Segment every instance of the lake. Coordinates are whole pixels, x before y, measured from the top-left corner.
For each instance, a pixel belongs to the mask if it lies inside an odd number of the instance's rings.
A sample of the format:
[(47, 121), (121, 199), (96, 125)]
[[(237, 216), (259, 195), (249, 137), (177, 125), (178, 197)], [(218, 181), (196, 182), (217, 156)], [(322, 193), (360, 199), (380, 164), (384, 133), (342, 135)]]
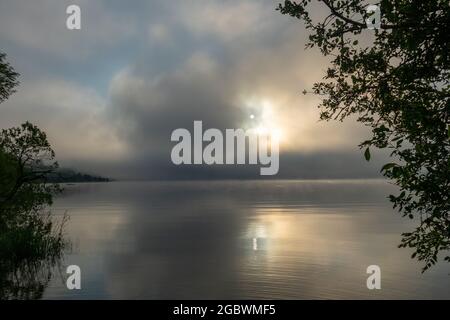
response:
[[(411, 231), (415, 224), (394, 211), (386, 196), (396, 189), (384, 180), (321, 180), (317, 181), (208, 181), (84, 183), (65, 186), (65, 192), (57, 198), (51, 212), (60, 217), (65, 212), (71, 217), (66, 226), (66, 235), (72, 244), (71, 252), (65, 256), (60, 274), (56, 269), (49, 285), (44, 292), (43, 299), (360, 299), (419, 299), (450, 299), (450, 272), (448, 264), (441, 263), (425, 273), (421, 274), (421, 264), (410, 258), (411, 249), (398, 249), (402, 232)], [(65, 265), (78, 264), (82, 273), (81, 290), (67, 290), (65, 283)], [(368, 290), (366, 284), (368, 265), (378, 265), (381, 269), (381, 290)]]

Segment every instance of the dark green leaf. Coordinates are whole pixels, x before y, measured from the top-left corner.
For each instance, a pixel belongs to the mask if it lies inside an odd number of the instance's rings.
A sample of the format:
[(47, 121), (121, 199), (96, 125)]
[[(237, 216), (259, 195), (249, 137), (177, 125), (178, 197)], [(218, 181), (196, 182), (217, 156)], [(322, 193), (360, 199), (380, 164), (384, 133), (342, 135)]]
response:
[(364, 158), (365, 156), (366, 161), (369, 161), (371, 157), (371, 156), (370, 152), (369, 147), (367, 147), (364, 153)]

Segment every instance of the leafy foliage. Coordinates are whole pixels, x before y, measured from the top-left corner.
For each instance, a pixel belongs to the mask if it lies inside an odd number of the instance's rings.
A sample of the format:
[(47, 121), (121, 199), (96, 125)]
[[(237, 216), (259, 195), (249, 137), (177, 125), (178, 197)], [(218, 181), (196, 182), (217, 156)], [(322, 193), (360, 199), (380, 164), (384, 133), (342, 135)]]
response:
[[(280, 12), (302, 20), (310, 33), (307, 48), (317, 47), (323, 55), (331, 59), (322, 82), (314, 84), (312, 92), (322, 97), (320, 118), (324, 120), (342, 120), (355, 114), (358, 121), (371, 128), (373, 134), (371, 139), (361, 142), (360, 147), (365, 148), (364, 157), (370, 161), (370, 147), (390, 149), (394, 161), (383, 166), (382, 173), (400, 187), (400, 193), (389, 197), (393, 204), (403, 215), (418, 219), (418, 227), (412, 232), (403, 234), (401, 246), (414, 248), (413, 256), (425, 262), (423, 272), (437, 262), (439, 253), (450, 250), (450, 221), (449, 217), (450, 201), (450, 128), (450, 86), (449, 82), (450, 62), (450, 41), (448, 29), (450, 22), (450, 2), (446, 0), (425, 1), (403, 0), (383, 0), (378, 3), (382, 12), (380, 29), (368, 30), (365, 21), (369, 17), (366, 11), (367, 3), (359, 0), (321, 0), (328, 14), (323, 19), (315, 23), (311, 13), (311, 0), (302, 0), (298, 2), (286, 1), (277, 8)], [(444, 260), (450, 261), (449, 255)]]
[(53, 196), (61, 190), (57, 184), (47, 184), (46, 175), (57, 168), (57, 164), (54, 160), (54, 153), (47, 140), (45, 133), (30, 123), (26, 122), (19, 127), (2, 130), (0, 134), (0, 261), (0, 299), (21, 298), (39, 298), (48, 282), (52, 268), (61, 259), (63, 250), (68, 245), (63, 236), (63, 225), (68, 217), (64, 216), (60, 224), (56, 224), (47, 208), (52, 202)]
[(5, 59), (7, 54), (0, 52), (0, 103), (7, 99), (14, 91), (14, 88), (19, 84), (17, 79), (20, 74), (16, 73), (9, 63)]
[(59, 190), (57, 185), (50, 185), (46, 184), (46, 176), (57, 169), (58, 164), (54, 159), (55, 155), (47, 139), (46, 134), (33, 124), (27, 122), (18, 127), (7, 129), (3, 129), (0, 134), (0, 152), (3, 163), (5, 164), (0, 171), (0, 176), (3, 177), (5, 182), (1, 188), (0, 199), (4, 205), (27, 206), (31, 203), (35, 206), (50, 205), (52, 201), (52, 195)]
[[(51, 205), (53, 196), (60, 191), (59, 185), (47, 183), (47, 175), (53, 172), (59, 166), (54, 159), (55, 155), (47, 139), (46, 134), (33, 124), (26, 122), (19, 127), (1, 130), (0, 135), (0, 299), (18, 299), (40, 298), (46, 285), (50, 282), (52, 269), (60, 260), (64, 249), (68, 244), (64, 239), (62, 232), (66, 215), (58, 226), (46, 208)], [(3, 60), (5, 55), (0, 53), (0, 103), (14, 92), (14, 88), (18, 83), (16, 79), (17, 75), (9, 65)]]

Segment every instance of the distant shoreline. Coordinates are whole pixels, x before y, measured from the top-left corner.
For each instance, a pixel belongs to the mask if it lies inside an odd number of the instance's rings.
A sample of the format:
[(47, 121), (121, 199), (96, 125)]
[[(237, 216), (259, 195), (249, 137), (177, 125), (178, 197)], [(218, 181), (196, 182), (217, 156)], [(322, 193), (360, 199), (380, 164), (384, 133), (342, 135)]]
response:
[(92, 175), (84, 173), (77, 172), (71, 169), (61, 169), (51, 174), (46, 177), (48, 183), (74, 183), (97, 182), (110, 182), (114, 180), (112, 179), (96, 175)]
[(283, 179), (285, 178), (277, 179), (214, 179), (206, 179), (168, 179), (167, 180), (161, 179), (144, 179), (140, 180), (136, 179), (110, 179), (106, 181), (82, 181), (60, 182), (63, 183), (75, 183), (98, 182), (197, 182), (218, 182), (222, 181), (237, 182), (255, 181), (266, 182), (288, 181), (323, 182), (344, 181), (353, 182), (376, 181), (384, 182), (388, 182), (388, 179), (384, 178), (324, 178), (310, 179), (312, 178), (305, 179), (299, 178)]

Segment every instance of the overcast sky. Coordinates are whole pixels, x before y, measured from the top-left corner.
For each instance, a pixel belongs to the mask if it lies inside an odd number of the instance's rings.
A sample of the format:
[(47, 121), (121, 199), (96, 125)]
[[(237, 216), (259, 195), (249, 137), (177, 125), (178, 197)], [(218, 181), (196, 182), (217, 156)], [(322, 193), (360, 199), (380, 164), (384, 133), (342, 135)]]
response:
[[(61, 166), (119, 178), (139, 179), (214, 178), (259, 178), (259, 166), (223, 167), (175, 167), (170, 161), (170, 151), (174, 144), (170, 140), (170, 133), (177, 128), (192, 128), (194, 120), (202, 120), (204, 128), (248, 128), (260, 120), (282, 130), (281, 151), (279, 178), (375, 177), (380, 167), (381, 156), (375, 156), (374, 162), (366, 163), (356, 145), (368, 137), (368, 130), (350, 120), (343, 123), (319, 122), (318, 98), (301, 93), (321, 77), (328, 62), (315, 50), (304, 50), (307, 34), (299, 21), (275, 11), (278, 1), (264, 0), (245, 1), (221, 0), (163, 1), (122, 1), (0, 0), (0, 50), (6, 52), (8, 60), (20, 74), (21, 84), (16, 93), (0, 106), (0, 127), (4, 128), (18, 125), (28, 119), (47, 132)], [(66, 6), (77, 3), (81, 8), (81, 30), (66, 30)]]

